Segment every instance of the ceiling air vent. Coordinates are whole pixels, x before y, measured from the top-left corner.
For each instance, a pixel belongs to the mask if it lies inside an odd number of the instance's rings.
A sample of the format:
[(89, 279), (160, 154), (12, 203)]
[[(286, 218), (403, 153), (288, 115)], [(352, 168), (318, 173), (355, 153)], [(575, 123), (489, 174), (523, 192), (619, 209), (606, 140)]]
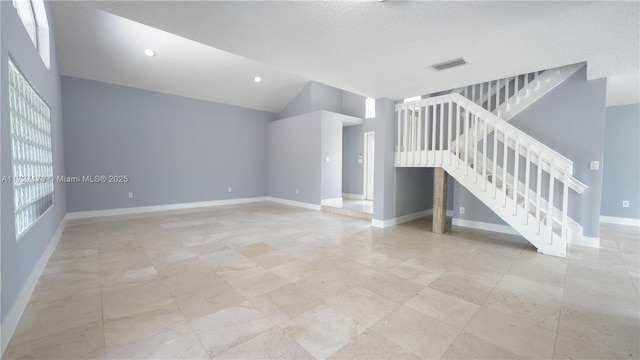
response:
[(449, 68), (466, 64), (466, 61), (462, 58), (459, 58), (455, 59), (444, 62), (438, 64), (432, 65), (433, 68), (437, 70), (443, 70)]

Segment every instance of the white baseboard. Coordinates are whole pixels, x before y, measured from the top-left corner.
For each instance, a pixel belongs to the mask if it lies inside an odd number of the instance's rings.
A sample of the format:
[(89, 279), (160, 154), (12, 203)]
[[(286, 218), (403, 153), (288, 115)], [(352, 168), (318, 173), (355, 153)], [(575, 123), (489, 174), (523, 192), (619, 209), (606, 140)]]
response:
[(372, 226), (379, 228), (385, 228), (414, 220), (423, 217), (433, 214), (433, 209), (426, 210), (406, 215), (391, 219), (386, 220), (382, 220), (372, 219)]
[(87, 218), (128, 215), (142, 213), (168, 211), (207, 207), (242, 204), (268, 201), (315, 210), (320, 210), (320, 205), (313, 204), (272, 197), (256, 197), (254, 198), (246, 198), (200, 202), (171, 204), (165, 205), (112, 209), (92, 211), (74, 212), (67, 213), (66, 218), (68, 220), (83, 219)]
[(362, 194), (356, 194), (344, 193), (342, 194), (343, 198), (348, 199), (361, 200), (365, 200), (365, 196)]
[(615, 217), (605, 216), (600, 216), (600, 221), (601, 223), (605, 223), (623, 225), (636, 226), (640, 227), (640, 219), (628, 218)]
[(288, 205), (299, 207), (307, 209), (319, 211), (321, 210), (321, 206), (320, 205), (302, 202), (285, 199), (273, 197), (267, 197), (266, 200), (267, 201)]
[[(45, 268), (61, 237), (66, 220), (65, 217), (60, 223), (49, 244), (44, 251), (32, 270), (24, 286), (18, 295), (18, 297), (7, 314), (1, 325), (2, 331), (1, 336), (1, 348), (3, 353), (15, 331), (41, 275)], [(0, 358), (3, 356), (0, 352)]]
[(517, 231), (510, 226), (506, 225), (502, 225), (490, 223), (474, 221), (467, 220), (454, 218), (452, 221), (452, 225), (482, 230), (515, 235), (520, 235)]
[(343, 202), (343, 198), (341, 197), (339, 198), (335, 198), (325, 199), (321, 200), (321, 205), (325, 205), (342, 204)]
[[(380, 228), (384, 228), (407, 222), (423, 217), (428, 216), (433, 214), (433, 209), (430, 209), (422, 211), (402, 216), (397, 218), (386, 220), (380, 220), (372, 219), (372, 226)], [(453, 217), (453, 210), (446, 210), (446, 216)]]
[(223, 200), (186, 203), (172, 204), (152, 206), (135, 207), (103, 210), (92, 211), (72, 212), (68, 213), (66, 218), (70, 220), (97, 217), (127, 215), (141, 213), (166, 211), (187, 209), (192, 208), (209, 207), (227, 205), (241, 204), (267, 201), (268, 197), (257, 197), (253, 198), (246, 198)]
[(599, 248), (600, 246), (600, 238), (598, 237), (592, 237), (582, 236), (581, 238), (576, 241), (571, 242), (570, 244), (572, 245), (576, 245), (590, 247)]

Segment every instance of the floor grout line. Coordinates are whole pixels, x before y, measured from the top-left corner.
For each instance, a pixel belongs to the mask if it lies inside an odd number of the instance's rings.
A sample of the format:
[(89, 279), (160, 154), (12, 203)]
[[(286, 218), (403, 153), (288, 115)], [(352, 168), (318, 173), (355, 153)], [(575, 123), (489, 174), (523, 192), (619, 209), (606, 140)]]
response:
[[(562, 279), (562, 294), (560, 298), (558, 317), (554, 332), (552, 353), (554, 357), (559, 356), (557, 352), (561, 344), (560, 329), (563, 322), (563, 316), (572, 297), (566, 288), (571, 285), (569, 275), (573, 266), (585, 267), (591, 270), (585, 274), (590, 275), (591, 271), (606, 277), (609, 261), (616, 266), (623, 265), (624, 273), (620, 272), (621, 276), (626, 276), (631, 283), (632, 288), (624, 288), (619, 300), (630, 301), (627, 297), (638, 296), (638, 289), (630, 273), (628, 262), (623, 256), (622, 241), (616, 238), (616, 231), (623, 231), (615, 227), (606, 234), (601, 234), (601, 238), (606, 239), (606, 248), (597, 251), (582, 247), (570, 249), (566, 261), (566, 266), (563, 272), (552, 270), (557, 268), (553, 262), (547, 262), (549, 258), (544, 255), (534, 254), (528, 246), (503, 243), (503, 237), (495, 237), (491, 233), (458, 231), (454, 234), (447, 234), (436, 236), (424, 230), (425, 226), (424, 219), (414, 222), (382, 230), (373, 229), (354, 219), (340, 218), (338, 223), (336, 218), (319, 212), (305, 211), (282, 206), (255, 206), (235, 207), (221, 212), (209, 211), (203, 213), (196, 211), (169, 215), (165, 214), (131, 219), (126, 217), (108, 222), (104, 221), (97, 223), (67, 225), (71, 228), (77, 225), (81, 235), (84, 228), (79, 227), (87, 225), (87, 234), (93, 233), (95, 237), (97, 252), (96, 256), (98, 268), (99, 291), (102, 329), (102, 357), (106, 359), (109, 355), (107, 347), (105, 325), (105, 288), (108, 284), (103, 281), (106, 277), (127, 273), (135, 273), (135, 264), (123, 263), (123, 268), (118, 271), (117, 257), (113, 258), (114, 264), (110, 264), (106, 269), (103, 260), (111, 261), (113, 256), (120, 254), (127, 254), (129, 247), (110, 246), (108, 241), (101, 241), (100, 234), (106, 234), (107, 238), (110, 232), (118, 236), (118, 224), (126, 224), (127, 229), (124, 233), (132, 234), (136, 249), (143, 251), (147, 260), (158, 275), (154, 279), (161, 279), (159, 268), (164, 262), (171, 263), (177, 257), (170, 255), (171, 249), (191, 249), (193, 246), (186, 246), (182, 237), (189, 232), (189, 236), (206, 236), (211, 233), (228, 232), (232, 233), (231, 237), (199, 243), (197, 238), (190, 239), (187, 243), (192, 242), (198, 246), (209, 244), (215, 241), (226, 243), (222, 251), (228, 251), (225, 255), (232, 255), (236, 253), (250, 261), (254, 262), (251, 258), (281, 251), (291, 255), (296, 259), (270, 267), (266, 267), (256, 263), (256, 268), (260, 268), (262, 272), (267, 272), (274, 277), (267, 276), (263, 279), (282, 279), (287, 283), (249, 298), (243, 294), (256, 293), (256, 289), (244, 288), (253, 282), (233, 282), (227, 277), (220, 276), (207, 261), (202, 260), (200, 256), (192, 257), (203, 263), (209, 271), (220, 279), (220, 284), (224, 284), (240, 294), (243, 300), (249, 302), (272, 326), (254, 333), (244, 339), (239, 343), (229, 347), (221, 353), (240, 346), (276, 328), (283, 331), (283, 325), (292, 319), (299, 318), (320, 306), (325, 306), (342, 315), (357, 324), (357, 320), (349, 315), (349, 309), (330, 304), (332, 299), (343, 296), (352, 288), (361, 287), (383, 298), (391, 301), (394, 305), (393, 309), (358, 334), (353, 335), (347, 343), (332, 353), (334, 355), (343, 350), (352, 351), (346, 348), (361, 336), (368, 332), (382, 337), (396, 346), (412, 353), (409, 347), (373, 330), (382, 321), (388, 318), (400, 308), (410, 309), (440, 323), (457, 329), (455, 336), (439, 356), (441, 358), (461, 339), (473, 321), (478, 319), (479, 313), (484, 309), (489, 309), (489, 300), (507, 278), (507, 273), (518, 279), (522, 276), (510, 274), (511, 271), (525, 271), (530, 266), (532, 271), (539, 269), (546, 269), (547, 263), (552, 267), (549, 273), (562, 274), (562, 278), (558, 275), (557, 284)], [(447, 292), (431, 286), (436, 280), (457, 269), (462, 272), (456, 275), (463, 279), (476, 282), (475, 277), (469, 278), (464, 269), (488, 271), (499, 272), (486, 279), (497, 279), (479, 305), (473, 302), (477, 307), (474, 313), (468, 318), (463, 326), (450, 325), (458, 322), (449, 322), (405, 305), (427, 288), (446, 295), (455, 297), (468, 302), (460, 291), (453, 288), (453, 293)], [(333, 296), (323, 296), (319, 304), (303, 311), (281, 323), (271, 320), (270, 313), (255, 303), (256, 298), (289, 286), (298, 286), (301, 282), (313, 276), (325, 274), (325, 281), (344, 281), (351, 284), (347, 289), (337, 290)], [(185, 308), (179, 304), (178, 299), (179, 293), (188, 293), (197, 289), (198, 281), (181, 290), (171, 291), (166, 283), (160, 280), (160, 284), (165, 288), (177, 309), (177, 313), (182, 317), (197, 342), (206, 352), (208, 357), (216, 357), (209, 355), (202, 338), (195, 330), (193, 326), (193, 320), (187, 317)], [(298, 261), (309, 264), (314, 268), (311, 275), (306, 275), (293, 283), (277, 274), (273, 273), (270, 268)], [(365, 284), (376, 284), (374, 278), (379, 278), (381, 285), (386, 281), (391, 281), (412, 283), (418, 290), (408, 298), (399, 303), (394, 300), (397, 296), (388, 293), (388, 289), (393, 289), (399, 285), (394, 285), (390, 282), (384, 286), (391, 286), (380, 290)], [(59, 277), (65, 279), (78, 271), (74, 268), (66, 269), (62, 266), (60, 271), (48, 273), (40, 280), (55, 281)], [(150, 241), (143, 241), (150, 236), (165, 236), (170, 240), (166, 246), (169, 253), (167, 257), (161, 247), (166, 245), (158, 246), (158, 251), (160, 255), (156, 255), (155, 245)], [(119, 280), (117, 276), (113, 291), (119, 291), (143, 284), (150, 280), (134, 280), (127, 286), (127, 279)], [(438, 276), (425, 285), (411, 280), (418, 275), (437, 269)], [(248, 254), (248, 250), (255, 251), (259, 248), (246, 248), (246, 246), (257, 243), (273, 247), (265, 252), (248, 257), (244, 256), (241, 251)], [(543, 286), (556, 278), (545, 273), (537, 277), (521, 277), (528, 281), (539, 283)], [(424, 265), (424, 269), (415, 268), (419, 274), (405, 279), (404, 275), (413, 274), (407, 269), (399, 269), (402, 265), (409, 264), (413, 261)], [(528, 318), (522, 320), (524, 325), (538, 327), (545, 331), (551, 330), (546, 326), (540, 325)], [(450, 265), (440, 271), (442, 262), (436, 257), (450, 258), (454, 265)], [(458, 243), (463, 246), (474, 246), (472, 251), (459, 253), (455, 247)], [(69, 259), (75, 259), (76, 253), (72, 251), (74, 247), (66, 246), (61, 251), (67, 251)], [(485, 340), (484, 337), (476, 337), (500, 349), (506, 349), (498, 342)], [(128, 342), (128, 344), (154, 337), (160, 333), (156, 333)], [(286, 335), (302, 348), (306, 349), (296, 338), (285, 332)], [(380, 270), (366, 279), (368, 268)], [(486, 267), (494, 262), (499, 265), (499, 269), (491, 270)], [(73, 239), (75, 235), (63, 232), (63, 238)], [(343, 272), (340, 276), (334, 277), (330, 275), (332, 271)], [(183, 325), (171, 325), (162, 332), (177, 328)], [(222, 307), (202, 317), (230, 308)], [(496, 261), (509, 262), (508, 266), (504, 266)], [(112, 250), (105, 252), (100, 250), (106, 246)], [(348, 271), (362, 271), (350, 276)], [(125, 345), (117, 345), (116, 350), (129, 346)], [(583, 274), (574, 272), (573, 276), (583, 276)], [(288, 252), (293, 248), (297, 248), (298, 252)], [(165, 228), (165, 224), (171, 224), (171, 229)], [(517, 265), (526, 264), (521, 270)], [(532, 297), (531, 304), (535, 304), (535, 297)], [(153, 235), (156, 231), (165, 235)], [(350, 254), (362, 254), (355, 258)], [(602, 298), (599, 294), (592, 295), (597, 298)], [(271, 285), (267, 285), (259, 289), (266, 289)], [(518, 281), (511, 277), (509, 282)], [(220, 251), (212, 250), (211, 255)], [(243, 274), (243, 270), (239, 270), (238, 275)], [(333, 293), (337, 288), (329, 288)], [(349, 243), (349, 247), (345, 249), (344, 245)], [(202, 232), (194, 235), (193, 231)], [(129, 271), (126, 266), (133, 266)], [(115, 279), (108, 278), (108, 283)], [(278, 244), (288, 244), (285, 246), (278, 246)], [(436, 262), (431, 264), (429, 258)], [(554, 289), (553, 298), (557, 296)], [(134, 256), (127, 259), (138, 259)], [(576, 294), (575, 288), (571, 294)], [(562, 354), (564, 357), (572, 354)], [(589, 264), (597, 265), (592, 268)], [(484, 264), (485, 259), (490, 262)], [(397, 268), (400, 272), (394, 273)], [(50, 310), (55, 312), (55, 307)], [(453, 295), (457, 291), (459, 295)], [(104, 272), (108, 270), (109, 275)], [(338, 267), (348, 263), (343, 267)], [(172, 240), (175, 244), (171, 245)], [(340, 251), (344, 248), (345, 252)]]

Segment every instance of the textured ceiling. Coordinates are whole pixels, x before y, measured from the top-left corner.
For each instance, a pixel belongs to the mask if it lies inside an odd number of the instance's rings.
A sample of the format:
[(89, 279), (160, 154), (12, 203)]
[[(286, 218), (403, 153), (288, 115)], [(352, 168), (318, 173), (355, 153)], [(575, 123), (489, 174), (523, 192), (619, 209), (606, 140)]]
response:
[[(640, 17), (640, 2), (449, 2), (343, 1), (337, 2), (147, 1), (89, 2), (92, 6), (147, 25), (235, 55), (237, 61), (273, 70), (273, 81), (281, 81), (283, 90), (270, 104), (253, 104), (246, 98), (255, 95), (250, 86), (240, 80), (255, 76), (237, 71), (227, 77), (221, 75), (226, 69), (217, 68), (207, 59), (190, 59), (189, 64), (211, 77), (220, 76), (223, 81), (198, 83), (192, 79), (184, 80), (180, 70), (181, 60), (168, 63), (161, 74), (174, 73), (169, 80), (150, 70), (136, 78), (137, 64), (127, 53), (138, 49), (110, 50), (117, 54), (96, 64), (84, 64), (83, 58), (98, 45), (106, 51), (124, 45), (115, 40), (103, 46), (96, 43), (79, 46), (72, 38), (81, 32), (94, 32), (88, 38), (107, 37), (101, 23), (66, 14), (73, 6), (55, 3), (54, 7), (56, 34), (62, 59), (63, 74), (98, 79), (112, 79), (119, 71), (126, 73), (130, 85), (213, 100), (273, 111), (282, 109), (305, 80), (310, 79), (367, 96), (397, 99), (435, 92), (477, 82), (500, 78), (526, 72), (587, 61), (589, 79), (608, 77), (607, 105), (616, 105), (640, 102)], [(430, 65), (458, 57), (466, 58), (468, 65), (437, 72)], [(232, 101), (217, 99), (221, 87), (236, 97), (247, 99)], [(177, 41), (165, 50), (178, 60), (181, 55), (172, 50)], [(260, 84), (268, 87), (270, 79)], [(101, 63), (118, 64), (105, 67)], [(268, 93), (281, 91), (273, 88)]]

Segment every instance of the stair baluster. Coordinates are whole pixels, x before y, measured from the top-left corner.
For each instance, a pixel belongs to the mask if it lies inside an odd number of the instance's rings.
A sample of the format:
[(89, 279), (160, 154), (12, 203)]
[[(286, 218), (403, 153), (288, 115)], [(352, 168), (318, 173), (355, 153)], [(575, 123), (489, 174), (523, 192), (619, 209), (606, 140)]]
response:
[[(506, 122), (510, 118), (562, 81), (554, 78), (558, 73), (568, 77), (581, 66), (573, 65), (554, 71), (535, 72), (463, 87), (450, 94), (422, 99), (415, 102), (396, 105), (397, 133), (395, 151), (396, 166), (442, 167), (464, 186), (537, 247), (539, 251), (558, 256), (566, 256), (566, 239), (582, 237), (582, 227), (568, 217), (569, 189), (580, 192), (587, 187), (572, 176), (573, 165), (571, 161)], [(555, 194), (555, 181), (562, 183), (562, 193)], [(553, 201), (555, 196), (561, 196), (561, 208), (556, 208)], [(524, 166), (524, 181), (519, 174)], [(549, 180), (548, 186), (542, 184), (548, 176)]]
[[(458, 181), (543, 252), (559, 256), (566, 256), (566, 242), (569, 235), (568, 200), (568, 189), (574, 189), (579, 182), (571, 176), (572, 165), (570, 161), (473, 102), (459, 94), (450, 94), (437, 97), (422, 99), (414, 103), (397, 104), (397, 125), (396, 166), (441, 166)], [(561, 210), (554, 207), (555, 181), (563, 183), (562, 200)], [(531, 186), (531, 166), (536, 166), (535, 194)], [(524, 180), (521, 182), (520, 169), (524, 166)], [(542, 184), (548, 174), (549, 180), (548, 186)], [(485, 86), (482, 91), (490, 91), (489, 86)]]

